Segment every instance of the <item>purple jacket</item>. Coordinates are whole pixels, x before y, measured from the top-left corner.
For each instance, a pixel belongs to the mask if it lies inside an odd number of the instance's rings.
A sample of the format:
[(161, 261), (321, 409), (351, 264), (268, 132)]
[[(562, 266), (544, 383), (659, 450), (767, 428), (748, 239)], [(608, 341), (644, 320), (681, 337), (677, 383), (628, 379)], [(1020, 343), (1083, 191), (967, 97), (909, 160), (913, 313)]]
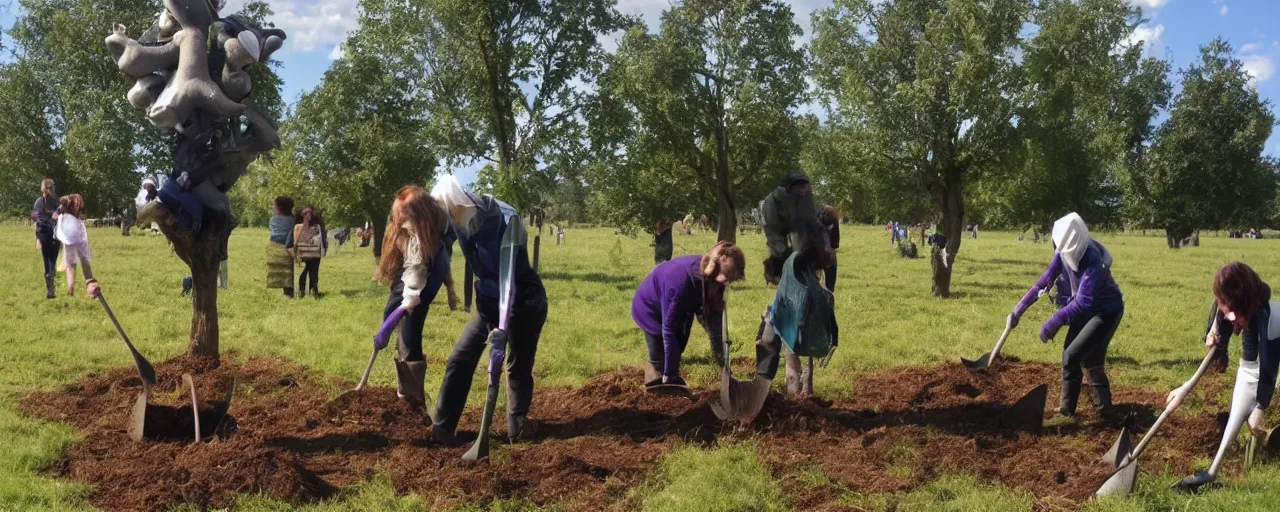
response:
[(1048, 319), (1042, 326), (1041, 335), (1044, 339), (1050, 338), (1064, 325), (1080, 315), (1091, 317), (1123, 310), (1123, 297), (1108, 268), (1102, 261), (1103, 250), (1101, 244), (1093, 241), (1080, 262), (1078, 271), (1071, 271), (1062, 260), (1060, 254), (1055, 254), (1049, 267), (1020, 301), (1013, 311), (1013, 315), (1020, 318), (1027, 309), (1036, 302), (1040, 291), (1048, 289), (1055, 281), (1060, 274), (1065, 275), (1071, 286), (1071, 300)]
[[(644, 280), (636, 290), (632, 305), (632, 315), (635, 322), (646, 334), (654, 336), (662, 335), (664, 350), (664, 372), (669, 376), (677, 376), (681, 352), (680, 347), (686, 344), (695, 317), (702, 311), (704, 299), (703, 278), (700, 269), (701, 255), (684, 255), (659, 264)], [(713, 319), (718, 325), (718, 317)]]

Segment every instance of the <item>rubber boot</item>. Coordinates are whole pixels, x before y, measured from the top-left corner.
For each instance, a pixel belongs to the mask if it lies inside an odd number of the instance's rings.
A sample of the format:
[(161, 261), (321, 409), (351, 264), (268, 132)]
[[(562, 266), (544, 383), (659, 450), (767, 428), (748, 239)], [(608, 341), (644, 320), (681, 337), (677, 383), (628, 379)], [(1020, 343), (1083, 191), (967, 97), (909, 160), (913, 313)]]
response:
[(416, 408), (425, 406), (425, 396), (424, 385), (426, 374), (426, 361), (402, 361), (397, 358), (395, 362), (397, 377), (397, 396)]
[(52, 299), (56, 298), (55, 289), (55, 280), (54, 276), (50, 275), (46, 275), (45, 278), (47, 293), (46, 299)]
[(813, 386), (812, 382), (813, 374), (813, 363), (812, 358), (802, 358), (788, 350), (785, 357), (786, 365), (786, 381), (788, 394), (795, 396), (811, 396), (813, 392)]
[(1058, 411), (1061, 415), (1073, 417), (1076, 411), (1078, 400), (1082, 385), (1081, 381), (1072, 381), (1064, 380), (1062, 384), (1062, 388), (1060, 406)]
[(1101, 365), (1086, 369), (1090, 388), (1090, 393), (1094, 408), (1096, 409), (1100, 416), (1105, 417), (1111, 413), (1112, 407), (1111, 392), (1108, 378), (1105, 372), (1105, 367)]
[(509, 442), (514, 445), (520, 441), (523, 428), (527, 417), (523, 415), (512, 415), (508, 417), (508, 432)]

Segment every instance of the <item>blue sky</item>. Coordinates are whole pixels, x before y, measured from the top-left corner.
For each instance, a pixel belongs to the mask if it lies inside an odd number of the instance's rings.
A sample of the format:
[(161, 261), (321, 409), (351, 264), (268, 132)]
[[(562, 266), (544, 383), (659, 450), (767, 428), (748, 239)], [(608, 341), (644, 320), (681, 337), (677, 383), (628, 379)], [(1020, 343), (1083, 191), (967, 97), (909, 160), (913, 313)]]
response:
[[(1198, 56), (1198, 46), (1220, 36), (1230, 41), (1252, 75), (1262, 96), (1274, 102), (1280, 101), (1280, 22), (1280, 0), (1126, 0), (1142, 9), (1148, 21), (1141, 25), (1131, 37), (1132, 42), (1142, 41), (1150, 54), (1170, 59), (1175, 69), (1184, 68)], [(285, 82), (284, 97), (292, 103), (304, 92), (317, 86), (333, 58), (339, 58), (347, 32), (358, 28), (356, 13), (358, 0), (267, 0), (275, 12), (274, 22), (289, 33), (286, 45), (274, 56), (284, 64), (280, 71)], [(668, 0), (619, 0), (618, 6), (624, 12), (641, 16), (655, 29), (661, 13), (669, 4)], [(812, 10), (831, 4), (829, 0), (798, 0), (790, 2), (798, 22), (808, 35)], [(1280, 134), (1274, 134), (1267, 144), (1265, 153), (1280, 157)], [(474, 181), (475, 166), (453, 170), (465, 184)], [(228, 0), (224, 12), (229, 13), (239, 9), (248, 0)], [(13, 24), (13, 16), (5, 11), (0, 17), (0, 23), (7, 29)]]

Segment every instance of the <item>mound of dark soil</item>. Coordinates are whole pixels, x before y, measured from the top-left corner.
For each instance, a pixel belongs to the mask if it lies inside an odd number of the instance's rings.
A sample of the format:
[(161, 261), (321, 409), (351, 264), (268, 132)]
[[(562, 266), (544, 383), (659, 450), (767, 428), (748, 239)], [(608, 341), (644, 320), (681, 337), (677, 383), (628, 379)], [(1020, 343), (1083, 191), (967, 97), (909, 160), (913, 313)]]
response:
[[(839, 509), (835, 501), (844, 490), (870, 493), (910, 490), (946, 472), (964, 471), (989, 482), (1027, 489), (1045, 502), (1072, 505), (1088, 498), (1108, 474), (1096, 461), (1116, 438), (1118, 427), (1085, 415), (1081, 421), (1048, 427), (1040, 434), (1009, 426), (1000, 416), (1032, 387), (1059, 380), (1056, 365), (1007, 361), (984, 374), (972, 374), (956, 363), (933, 368), (907, 368), (857, 377), (851, 397), (832, 404), (818, 399), (790, 400), (774, 393), (751, 425), (722, 425), (708, 407), (718, 392), (703, 392), (697, 401), (643, 394), (640, 369), (620, 369), (595, 377), (579, 389), (539, 389), (523, 443), (506, 447), (503, 413), (496, 414), (494, 458), (484, 463), (463, 463), (460, 458), (476, 435), (478, 410), (464, 415), (458, 447), (431, 442), (429, 420), (397, 399), (393, 389), (371, 388), (354, 396), (337, 413), (326, 413), (327, 389), (311, 372), (277, 359), (254, 358), (238, 364), (226, 356), (221, 363), (182, 357), (157, 365), (159, 385), (151, 403), (172, 408), (174, 417), (190, 417), (190, 396), (180, 393), (181, 373), (193, 373), (203, 409), (214, 409), (233, 379), (237, 389), (227, 418), (219, 423), (210, 443), (192, 444), (187, 424), (172, 426), (174, 435), (157, 442), (138, 443), (128, 439), (124, 427), (140, 383), (132, 366), (89, 377), (67, 388), (24, 396), (20, 405), (27, 414), (73, 424), (83, 435), (51, 469), (54, 474), (95, 485), (91, 503), (106, 510), (164, 510), (182, 503), (219, 507), (229, 505), (237, 494), (258, 493), (295, 503), (323, 498), (378, 471), (387, 471), (397, 491), (424, 495), (434, 507), (499, 498), (523, 498), (539, 504), (562, 503), (570, 510), (626, 509), (625, 490), (641, 482), (665, 451), (684, 443), (711, 444), (721, 440), (756, 439), (765, 461), (803, 509)], [(1210, 454), (1221, 431), (1213, 418), (1173, 417), (1145, 457), (1149, 465), (1188, 473), (1193, 457)], [(1154, 404), (1163, 404), (1161, 393), (1120, 388), (1115, 395), (1129, 425), (1142, 431), (1155, 418)], [(812, 466), (823, 470), (832, 483), (816, 487), (800, 474)], [(1050, 386), (1049, 404), (1057, 404), (1057, 385)]]

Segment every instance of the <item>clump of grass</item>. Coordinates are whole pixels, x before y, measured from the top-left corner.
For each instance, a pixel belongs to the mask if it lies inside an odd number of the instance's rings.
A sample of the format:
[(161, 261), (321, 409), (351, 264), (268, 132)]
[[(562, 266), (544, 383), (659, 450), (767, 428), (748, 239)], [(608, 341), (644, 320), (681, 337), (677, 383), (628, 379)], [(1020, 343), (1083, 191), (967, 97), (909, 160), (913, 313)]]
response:
[(704, 450), (692, 447), (681, 448), (664, 455), (659, 469), (649, 482), (634, 490), (633, 496), (643, 497), (643, 510), (647, 512), (678, 511), (698, 512), (771, 511), (787, 511), (786, 499), (781, 489), (765, 467), (758, 462), (754, 443), (741, 443)]

